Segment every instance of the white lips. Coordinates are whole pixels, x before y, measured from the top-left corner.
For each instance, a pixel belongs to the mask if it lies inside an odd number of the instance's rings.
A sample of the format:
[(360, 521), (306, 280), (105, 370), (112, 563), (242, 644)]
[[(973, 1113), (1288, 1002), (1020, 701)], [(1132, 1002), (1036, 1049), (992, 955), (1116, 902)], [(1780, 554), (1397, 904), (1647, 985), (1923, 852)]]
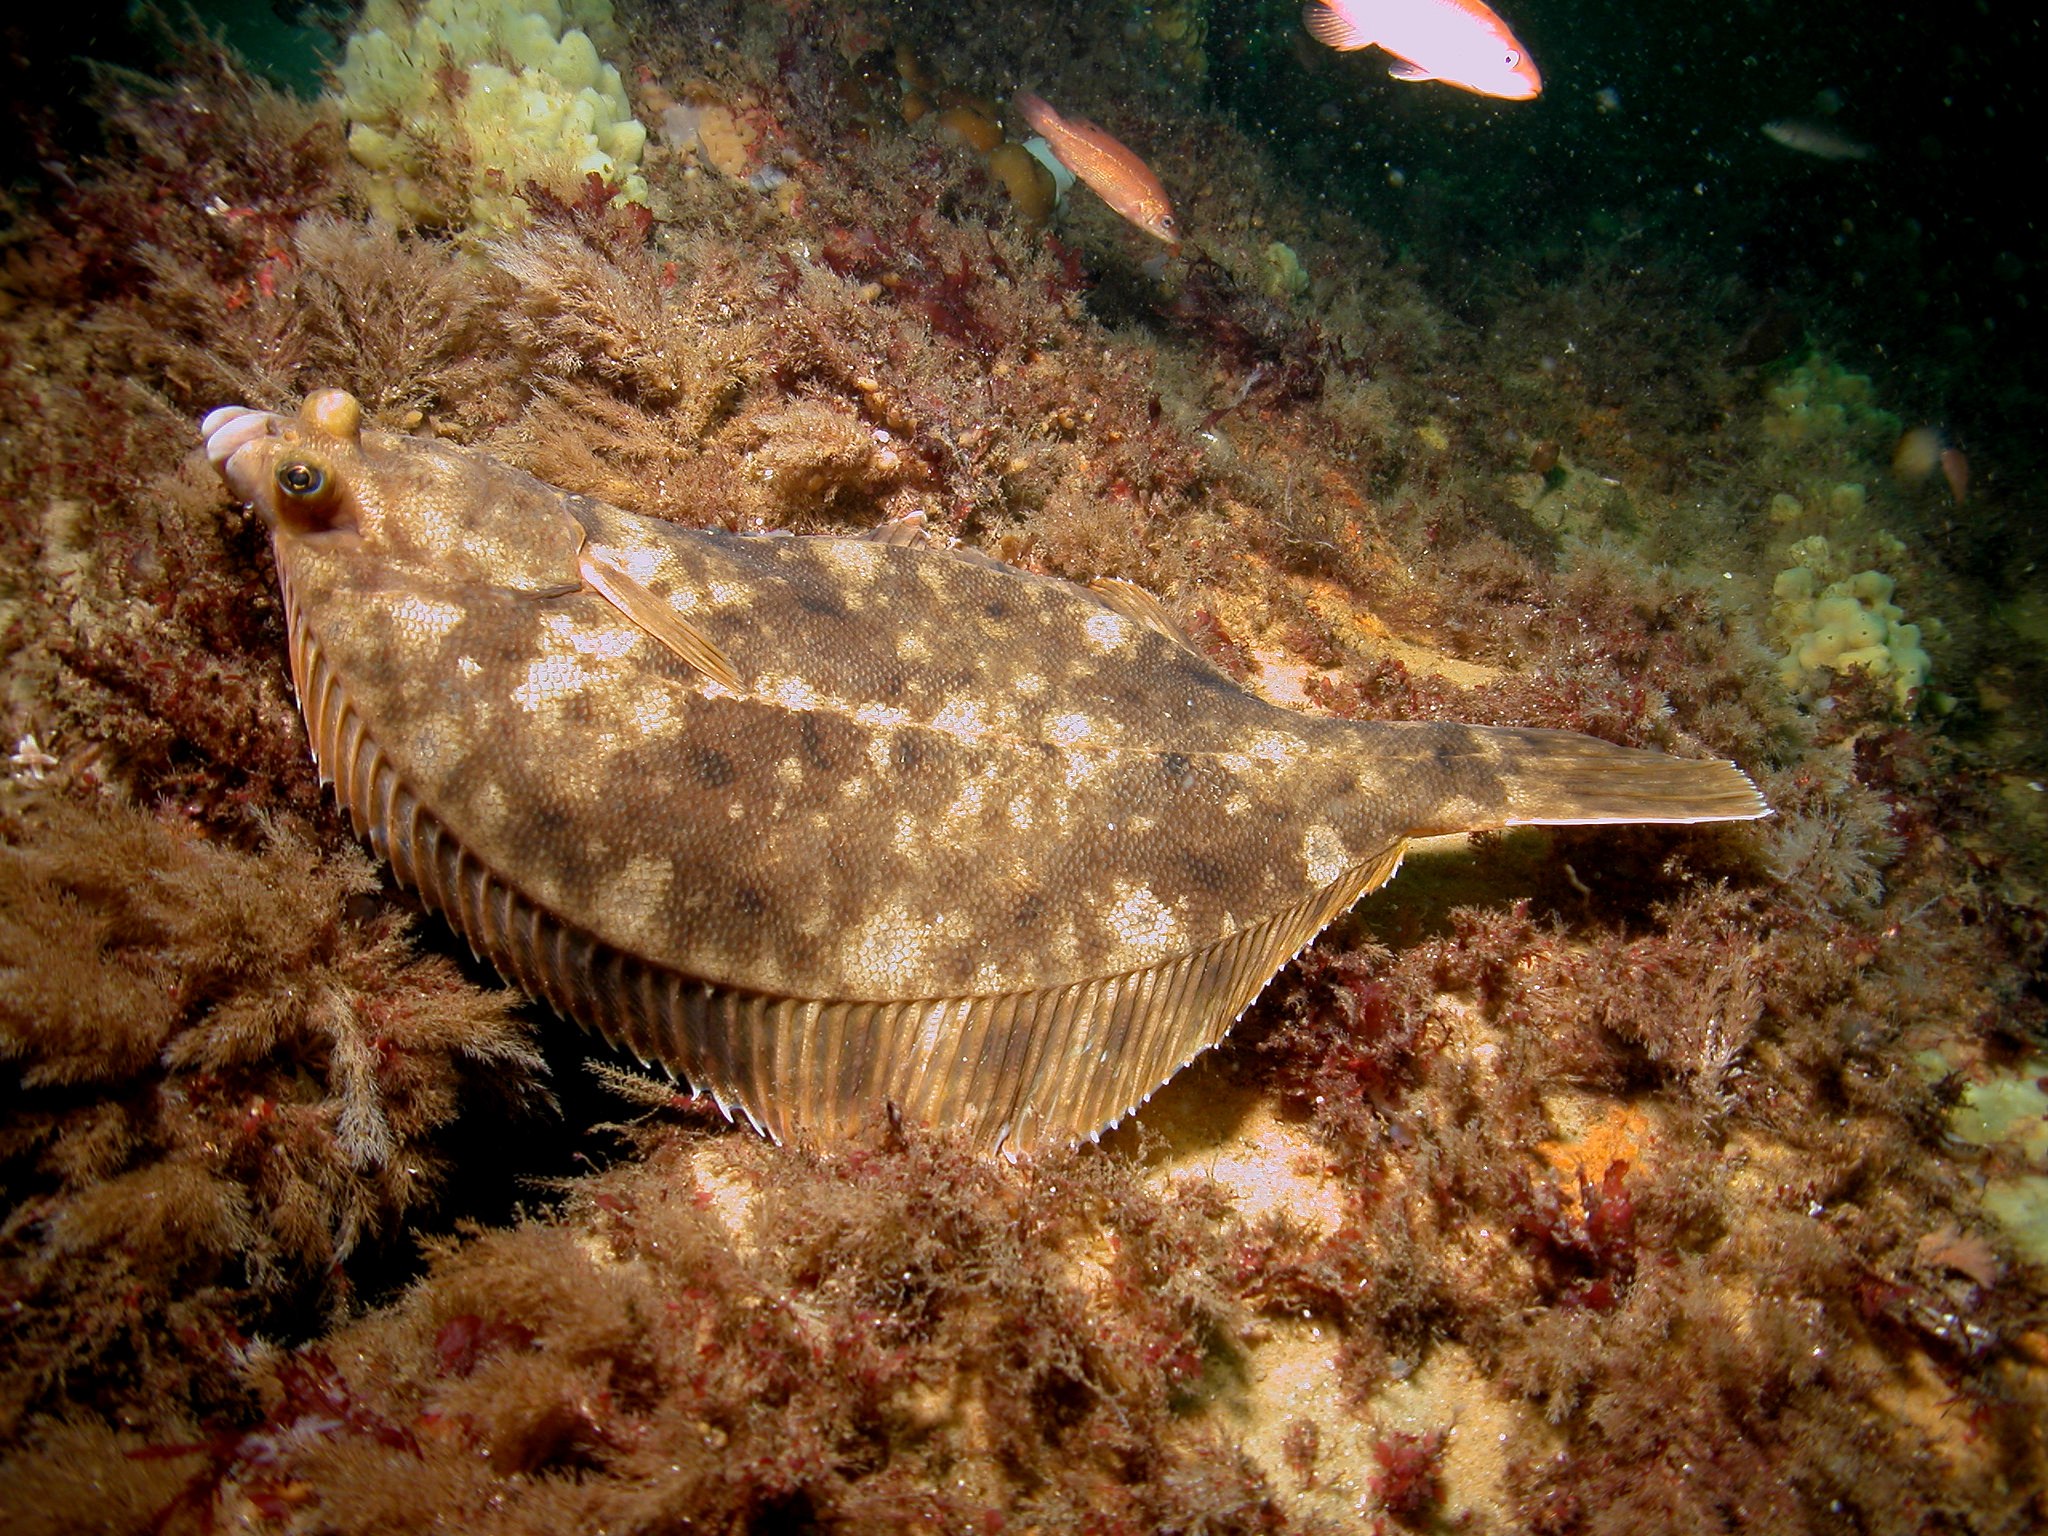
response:
[(259, 487), (248, 471), (238, 474), (233, 465), (237, 454), (252, 443), (282, 434), (287, 425), (285, 418), (273, 413), (238, 405), (219, 407), (208, 413), (199, 424), (209, 461), (236, 496), (253, 505), (257, 500)]
[(262, 437), (276, 434), (284, 424), (282, 418), (272, 413), (236, 405), (221, 407), (207, 414), (200, 424), (209, 460), (217, 471), (226, 476), (229, 461), (240, 448)]

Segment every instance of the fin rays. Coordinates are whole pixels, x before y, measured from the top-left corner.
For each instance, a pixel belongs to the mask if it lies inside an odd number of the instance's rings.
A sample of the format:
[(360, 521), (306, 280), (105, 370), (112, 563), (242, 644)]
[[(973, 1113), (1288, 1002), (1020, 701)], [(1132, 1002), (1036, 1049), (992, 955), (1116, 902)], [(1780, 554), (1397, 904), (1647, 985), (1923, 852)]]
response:
[(1024, 993), (878, 1002), (777, 997), (713, 987), (613, 948), (548, 913), (487, 870), (412, 793), (346, 700), (285, 590), (293, 664), (317, 761), (355, 825), (428, 904), (442, 911), (478, 953), (563, 1015), (583, 1021), (646, 1061), (659, 1062), (771, 1135), (838, 1138), (891, 1102), (913, 1121), (964, 1128), (982, 1144), (1013, 1155), (1098, 1134), (1145, 1100), (1193, 1056), (1218, 1042), (1272, 976), (1339, 912), (1394, 873), (1401, 847), (1368, 861), (1298, 906), (1198, 950), (1145, 969)]
[(730, 657), (715, 641), (652, 593), (615, 562), (587, 548), (579, 555), (579, 573), (590, 588), (612, 605), (627, 620), (702, 674), (734, 693), (743, 691), (742, 681)]

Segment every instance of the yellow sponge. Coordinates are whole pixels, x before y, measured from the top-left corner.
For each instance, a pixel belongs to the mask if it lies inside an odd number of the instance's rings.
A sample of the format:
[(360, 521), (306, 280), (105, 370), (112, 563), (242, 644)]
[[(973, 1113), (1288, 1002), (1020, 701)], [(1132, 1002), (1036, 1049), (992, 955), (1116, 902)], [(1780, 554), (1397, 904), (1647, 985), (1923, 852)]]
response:
[[(1854, 667), (1892, 681), (1901, 706), (1910, 705), (1916, 692), (1925, 684), (1930, 665), (1920, 626), (1904, 622), (1904, 613), (1893, 601), (1894, 579), (1878, 570), (1866, 570), (1824, 585), (1813, 566), (1799, 565), (1779, 573), (1774, 582), (1777, 616), (1791, 646), (1780, 667), (1786, 685), (1798, 689), (1811, 673), (1825, 669), (1839, 674)], [(1829, 553), (1824, 538), (1803, 541), (1797, 552), (1812, 553), (1824, 562)]]
[(371, 173), (370, 194), (377, 211), (394, 221), (457, 226), (484, 235), (518, 229), (527, 219), (521, 191), (530, 180), (571, 201), (582, 193), (591, 172), (620, 189), (622, 200), (645, 203), (647, 186), (637, 170), (646, 135), (626, 99), (618, 69), (598, 53), (622, 40), (606, 0), (429, 0), (411, 12), (397, 0), (369, 0), (338, 73), (351, 155)]

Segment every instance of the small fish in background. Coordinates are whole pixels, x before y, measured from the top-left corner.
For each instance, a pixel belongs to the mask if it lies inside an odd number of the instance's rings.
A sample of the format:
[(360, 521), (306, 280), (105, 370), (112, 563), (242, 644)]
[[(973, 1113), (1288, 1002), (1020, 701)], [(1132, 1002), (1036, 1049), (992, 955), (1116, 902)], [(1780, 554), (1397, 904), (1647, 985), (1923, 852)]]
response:
[(1317, 0), (1304, 9), (1304, 25), (1317, 40), (1341, 52), (1376, 46), (1397, 57), (1388, 74), (1406, 82), (1435, 80), (1480, 95), (1512, 100), (1530, 100), (1540, 93), (1543, 81), (1531, 57), (1499, 15), (1479, 0)]
[(1065, 117), (1032, 92), (1018, 91), (1012, 101), (1034, 132), (1043, 138), (1053, 156), (1123, 218), (1173, 247), (1180, 245), (1180, 231), (1165, 188), (1143, 160), (1107, 132), (1086, 119)]
[(1968, 460), (1963, 451), (1947, 442), (1938, 429), (1930, 426), (1918, 426), (1904, 433), (1895, 448), (1892, 460), (1892, 472), (1901, 480), (1915, 484), (1926, 481), (1938, 468), (1956, 506), (1965, 504), (1969, 482)]
[(1805, 118), (1786, 118), (1768, 121), (1761, 125), (1761, 132), (1775, 143), (1797, 152), (1830, 161), (1867, 161), (1875, 158), (1877, 152), (1871, 145), (1852, 138), (1828, 124)]
[(1961, 450), (1952, 446), (1944, 449), (1940, 457), (1940, 468), (1956, 505), (1961, 506), (1966, 501), (1969, 479), (1968, 460)]
[(1914, 484), (1924, 482), (1936, 469), (1946, 445), (1939, 431), (1931, 426), (1917, 426), (1905, 432), (1895, 447), (1892, 459), (1893, 474), (1903, 481)]

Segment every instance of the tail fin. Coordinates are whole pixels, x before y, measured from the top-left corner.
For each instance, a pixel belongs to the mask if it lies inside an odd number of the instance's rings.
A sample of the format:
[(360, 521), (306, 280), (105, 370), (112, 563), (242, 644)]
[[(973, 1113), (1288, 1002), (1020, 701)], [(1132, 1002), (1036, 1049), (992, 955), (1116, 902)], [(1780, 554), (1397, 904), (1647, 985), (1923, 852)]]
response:
[(1488, 729), (1482, 733), (1498, 754), (1497, 763), (1508, 794), (1503, 825), (1633, 823), (1683, 823), (1756, 819), (1773, 813), (1750, 779), (1732, 761), (1680, 759), (1662, 753), (1621, 747), (1574, 732), (1533, 729)]

